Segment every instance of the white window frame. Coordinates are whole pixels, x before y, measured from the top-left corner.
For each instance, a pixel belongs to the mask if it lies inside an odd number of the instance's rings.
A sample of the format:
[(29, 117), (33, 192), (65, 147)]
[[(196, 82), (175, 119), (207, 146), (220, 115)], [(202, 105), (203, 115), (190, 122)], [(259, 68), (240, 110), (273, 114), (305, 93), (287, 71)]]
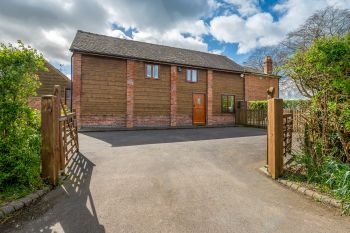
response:
[(145, 64), (145, 77), (148, 79), (159, 79), (159, 65), (153, 64)]
[(196, 83), (198, 82), (198, 70), (196, 69), (187, 69), (186, 72), (186, 80), (187, 82)]

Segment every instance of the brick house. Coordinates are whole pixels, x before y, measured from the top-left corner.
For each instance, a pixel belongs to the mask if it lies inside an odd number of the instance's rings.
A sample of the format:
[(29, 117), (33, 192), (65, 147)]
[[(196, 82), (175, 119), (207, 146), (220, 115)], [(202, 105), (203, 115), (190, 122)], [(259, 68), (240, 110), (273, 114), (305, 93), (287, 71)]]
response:
[(54, 86), (56, 85), (60, 85), (62, 93), (61, 92), (62, 97), (65, 97), (64, 100), (69, 107), (70, 105), (70, 97), (71, 83), (70, 79), (57, 69), (48, 62), (46, 60), (45, 65), (46, 69), (47, 67), (47, 71), (41, 71), (37, 74), (39, 78), (39, 80), (41, 84), (39, 88), (38, 87), (36, 96), (34, 96), (30, 97), (28, 102), (30, 106), (39, 110), (40, 110), (41, 106), (41, 96), (44, 95), (51, 95), (53, 94)]
[(266, 90), (270, 87), (274, 87), (278, 98), (279, 90), (279, 77), (272, 74), (273, 69), (272, 64), (272, 59), (270, 56), (266, 56), (264, 60), (264, 69), (262, 73), (260, 70), (248, 67), (244, 67), (246, 72), (245, 77), (245, 101), (263, 100), (267, 100), (267, 94)]
[[(273, 84), (278, 88), (278, 78), (269, 73), (261, 74), (248, 71), (230, 59), (224, 56), (208, 53), (110, 37), (86, 32), (78, 31), (73, 41), (70, 49), (73, 53), (72, 58), (73, 109), (76, 110), (79, 127), (96, 127), (103, 126), (127, 128), (140, 127), (177, 127), (193, 125), (235, 125), (235, 109), (239, 106), (237, 102), (246, 100), (246, 92), (253, 88), (266, 97), (266, 86)], [(262, 86), (261, 90), (256, 88), (257, 83)], [(260, 84), (264, 79), (264, 85)]]

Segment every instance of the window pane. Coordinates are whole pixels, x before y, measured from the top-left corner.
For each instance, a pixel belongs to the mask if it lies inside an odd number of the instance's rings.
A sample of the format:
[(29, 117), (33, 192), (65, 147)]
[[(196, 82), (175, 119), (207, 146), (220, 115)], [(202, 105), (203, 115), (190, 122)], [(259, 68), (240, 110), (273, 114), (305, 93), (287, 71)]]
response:
[(158, 77), (158, 65), (154, 65), (153, 68), (153, 77), (156, 79), (158, 79), (159, 75)]
[(197, 70), (192, 70), (192, 82), (197, 82)]
[(228, 112), (233, 113), (234, 111), (234, 96), (228, 96)]
[(227, 105), (228, 107), (227, 103), (228, 105), (227, 100), (227, 96), (222, 96), (222, 112), (227, 112)]
[(191, 70), (189, 69), (187, 69), (186, 78), (187, 81), (191, 81)]
[(152, 76), (152, 66), (150, 65), (146, 65), (146, 70), (147, 68), (146, 72), (146, 76), (149, 78), (153, 77)]

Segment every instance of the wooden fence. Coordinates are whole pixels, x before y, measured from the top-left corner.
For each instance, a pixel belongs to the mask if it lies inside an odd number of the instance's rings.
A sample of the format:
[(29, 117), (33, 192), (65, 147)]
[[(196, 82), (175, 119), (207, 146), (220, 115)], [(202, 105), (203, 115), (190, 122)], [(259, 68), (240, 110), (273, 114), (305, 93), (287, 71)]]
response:
[(42, 96), (41, 105), (41, 123), (42, 145), (41, 156), (42, 166), (42, 178), (47, 179), (54, 185), (58, 185), (59, 172), (64, 169), (69, 161), (75, 154), (79, 152), (79, 148), (77, 128), (75, 113), (67, 113), (66, 107), (64, 105), (61, 96), (60, 86), (56, 85), (54, 89), (54, 94)]
[(247, 116), (246, 125), (251, 126), (253, 126), (261, 128), (267, 128), (267, 110), (247, 110)]
[[(266, 109), (252, 109), (242, 108), (236, 110), (236, 124), (249, 126), (261, 128), (267, 128), (268, 124), (268, 110)], [(304, 129), (305, 115), (305, 111), (303, 110), (285, 109), (283, 109), (283, 113), (286, 114), (292, 114), (293, 118), (293, 132), (302, 133)]]

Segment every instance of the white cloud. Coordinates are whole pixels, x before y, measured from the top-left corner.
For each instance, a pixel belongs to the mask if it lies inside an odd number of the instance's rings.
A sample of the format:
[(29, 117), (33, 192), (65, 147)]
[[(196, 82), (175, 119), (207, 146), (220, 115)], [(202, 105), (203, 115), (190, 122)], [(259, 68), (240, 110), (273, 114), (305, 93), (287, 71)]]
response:
[(240, 15), (244, 16), (248, 16), (259, 12), (260, 11), (258, 6), (259, 2), (258, 0), (225, 0), (225, 2), (226, 2), (235, 6), (236, 6), (238, 11)]
[(221, 48), (223, 49), (215, 49), (208, 52), (211, 53), (219, 55), (223, 55), (224, 51), (225, 53), (225, 48)]
[(273, 20), (272, 16), (268, 13), (259, 13), (245, 19), (242, 18), (237, 15), (220, 16), (213, 19), (210, 24), (210, 32), (217, 40), (228, 43), (239, 43), (238, 53), (245, 53), (257, 47), (272, 45), (272, 44), (277, 43), (283, 38), (283, 31), (279, 27)]
[(307, 1), (303, 0), (287, 0), (275, 5), (273, 9), (281, 15), (279, 19), (275, 21), (270, 13), (263, 13), (256, 7), (257, 1), (226, 0), (237, 7), (241, 15), (234, 14), (218, 16), (212, 19), (210, 23), (210, 32), (217, 40), (228, 43), (238, 43), (238, 53), (246, 53), (258, 47), (276, 45), (282, 40), (287, 33), (295, 29), (300, 25), (317, 10), (323, 9), (327, 6), (335, 6), (341, 8), (350, 8), (350, 0), (311, 0)]
[[(158, 42), (165, 44), (202, 50), (207, 50), (207, 45), (203, 42), (202, 35), (208, 33), (208, 28), (200, 18), (209, 15), (211, 10), (217, 3), (213, 0), (195, 0), (191, 1), (183, 0), (173, 1), (151, 0), (135, 0), (131, 1), (119, 0), (52, 0), (30, 1), (13, 0), (0, 2), (0, 42), (7, 43), (14, 43), (19, 39), (41, 51), (47, 59), (56, 64), (62, 64), (69, 65), (70, 61), (69, 47), (77, 29), (123, 38), (132, 39), (120, 29), (133, 29), (135, 39)], [(118, 29), (113, 29), (114, 25), (118, 26)]]
[(204, 42), (202, 38), (198, 36), (194, 37), (185, 37), (179, 32), (180, 31), (175, 29), (173, 30), (169, 30), (165, 32), (159, 33), (161, 32), (146, 30), (142, 31), (133, 33), (133, 37), (135, 40), (165, 45), (184, 48), (197, 50), (200, 51), (207, 51), (208, 49), (208, 45)]
[[(20, 39), (25, 43), (33, 46), (43, 53), (45, 57), (54, 63), (69, 65), (70, 61), (69, 47), (77, 29), (123, 38), (139, 40), (173, 46), (189, 48), (204, 51), (208, 51), (208, 45), (203, 41), (203, 36), (211, 33), (217, 40), (229, 43), (238, 43), (240, 53), (244, 53), (261, 46), (277, 44), (287, 32), (297, 27), (316, 10), (323, 8), (328, 5), (350, 8), (350, 0), (290, 0), (280, 1), (273, 9), (281, 15), (276, 22), (269, 13), (264, 13), (259, 6), (259, 0), (179, 0), (175, 1), (167, 0), (58, 0), (38, 0), (34, 1), (12, 0), (0, 2), (0, 42), (13, 43)], [(214, 16), (209, 25), (204, 22)], [(124, 29), (133, 34), (125, 34)], [(232, 9), (234, 9), (237, 14), (232, 14)]]
[(281, 27), (286, 29), (286, 31), (290, 31), (295, 29), (299, 26), (304, 23), (305, 20), (309, 17), (316, 11), (324, 8), (328, 6), (333, 6), (341, 8), (350, 8), (350, 0), (307, 0), (309, 1), (301, 0), (288, 0), (274, 6), (274, 10), (284, 14), (280, 19), (279, 23)]
[(132, 38), (128, 36), (122, 31), (121, 30), (108, 28), (105, 33), (105, 35), (119, 38), (126, 39), (132, 39)]

